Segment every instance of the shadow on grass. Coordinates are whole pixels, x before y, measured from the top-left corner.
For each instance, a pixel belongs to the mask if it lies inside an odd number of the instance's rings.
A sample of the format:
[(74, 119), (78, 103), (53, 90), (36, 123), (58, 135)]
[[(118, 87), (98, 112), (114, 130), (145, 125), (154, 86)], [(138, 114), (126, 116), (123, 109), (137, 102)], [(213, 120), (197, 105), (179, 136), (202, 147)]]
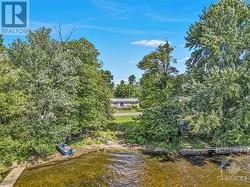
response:
[(124, 143), (129, 143), (142, 145), (147, 144), (147, 142), (143, 135), (143, 127), (139, 119), (139, 117), (131, 116), (118, 116), (120, 117), (115, 117), (115, 120), (109, 124), (108, 129), (108, 130), (117, 132), (117, 138), (120, 140), (126, 142)]
[[(178, 157), (178, 150), (184, 148), (193, 148), (200, 149), (205, 147), (192, 136), (184, 137), (179, 137), (177, 143), (168, 144), (164, 142), (150, 142), (145, 138), (143, 126), (141, 122), (139, 117), (127, 116), (119, 116), (113, 121), (108, 125), (107, 130), (114, 132), (116, 132), (117, 139), (122, 141), (126, 143), (141, 145), (146, 146), (158, 147), (167, 151), (169, 154), (155, 154), (154, 155), (155, 151), (151, 153), (149, 152), (143, 154), (150, 155), (148, 156), (159, 158), (161, 162), (177, 161), (179, 156)], [(219, 166), (223, 158), (214, 158), (214, 159), (204, 156), (192, 156), (188, 157), (181, 157), (195, 166), (205, 166), (209, 161)]]

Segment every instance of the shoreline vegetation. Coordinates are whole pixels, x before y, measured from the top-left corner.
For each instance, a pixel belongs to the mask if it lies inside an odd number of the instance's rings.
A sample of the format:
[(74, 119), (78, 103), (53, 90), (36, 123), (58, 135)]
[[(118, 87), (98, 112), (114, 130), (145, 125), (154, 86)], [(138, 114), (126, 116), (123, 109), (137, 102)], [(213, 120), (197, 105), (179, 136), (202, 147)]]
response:
[[(167, 41), (145, 56), (138, 62), (137, 66), (143, 73), (138, 83), (134, 75), (129, 76), (127, 84), (124, 80), (118, 85), (114, 86), (112, 72), (103, 69), (102, 62), (98, 59), (100, 53), (93, 44), (84, 38), (62, 41), (63, 36), (58, 36), (62, 40), (52, 37), (52, 29), (43, 27), (29, 32), (24, 40), (18, 39), (7, 47), (3, 45), (2, 35), (0, 38), (0, 169), (0, 173), (25, 161), (31, 161), (48, 158), (55, 153), (55, 146), (60, 142), (65, 142), (74, 148), (88, 146), (109, 144), (122, 142), (126, 145), (148, 145), (174, 153), (181, 149), (197, 149), (213, 147), (223, 147), (250, 146), (250, 30), (249, 3), (243, 0), (221, 0), (203, 11), (196, 22), (190, 26), (187, 32), (185, 47), (192, 52), (186, 63), (186, 73), (180, 73), (174, 65), (177, 61), (172, 55), (175, 48)], [(143, 110), (142, 116), (129, 116), (113, 117), (110, 98), (115, 97), (139, 97)], [(179, 128), (184, 126), (188, 133), (184, 135)]]
[[(195, 140), (191, 140), (187, 137), (182, 140), (182, 144), (177, 147), (168, 147), (167, 145), (161, 144), (159, 148), (158, 143), (152, 143), (143, 144), (135, 143), (138, 141), (131, 136), (131, 127), (134, 127), (136, 122), (138, 122), (138, 116), (118, 116), (111, 122), (109, 128), (103, 131), (97, 132), (91, 132), (80, 140), (69, 145), (77, 151), (73, 156), (64, 156), (55, 149), (54, 153), (50, 155), (43, 158), (39, 157), (31, 157), (12, 166), (2, 173), (2, 177), (0, 181), (14, 168), (18, 166), (24, 166), (28, 168), (34, 168), (42, 166), (47, 166), (51, 164), (54, 164), (76, 158), (85, 154), (101, 151), (127, 151), (140, 152), (144, 154), (148, 154), (154, 156), (166, 156), (169, 160), (174, 161), (178, 161), (179, 158), (187, 158), (195, 163), (199, 163), (200, 161), (210, 157), (206, 149), (202, 144)], [(243, 154), (250, 153), (250, 147), (248, 147), (248, 152), (243, 152)], [(226, 155), (230, 154), (229, 152), (225, 152)], [(189, 154), (185, 155), (185, 152)], [(196, 159), (192, 159), (193, 156)]]

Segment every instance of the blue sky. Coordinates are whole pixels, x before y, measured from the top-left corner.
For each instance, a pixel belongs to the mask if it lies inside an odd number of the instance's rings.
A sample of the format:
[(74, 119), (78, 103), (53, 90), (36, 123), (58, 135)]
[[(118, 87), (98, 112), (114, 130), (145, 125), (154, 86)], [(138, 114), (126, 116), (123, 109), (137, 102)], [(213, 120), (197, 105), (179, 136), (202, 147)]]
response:
[[(173, 55), (179, 61), (175, 65), (180, 72), (185, 72), (185, 59), (189, 58), (190, 51), (184, 48), (186, 33), (190, 25), (196, 21), (204, 8), (218, 0), (129, 0), (75, 0), (71, 1), (67, 0), (30, 0), (30, 25), (31, 29), (43, 26), (51, 27), (60, 24), (66, 33), (74, 30), (72, 38), (76, 39), (82, 37), (84, 37), (91, 41), (101, 53), (99, 58), (103, 63), (104, 69), (110, 70), (114, 76), (114, 79), (116, 83), (122, 79), (126, 80), (129, 75), (134, 74), (139, 78), (142, 72), (136, 68), (137, 62), (147, 54), (155, 49), (155, 45), (167, 39), (175, 49)], [(7, 45), (16, 37), (10, 36), (4, 36), (5, 44)]]

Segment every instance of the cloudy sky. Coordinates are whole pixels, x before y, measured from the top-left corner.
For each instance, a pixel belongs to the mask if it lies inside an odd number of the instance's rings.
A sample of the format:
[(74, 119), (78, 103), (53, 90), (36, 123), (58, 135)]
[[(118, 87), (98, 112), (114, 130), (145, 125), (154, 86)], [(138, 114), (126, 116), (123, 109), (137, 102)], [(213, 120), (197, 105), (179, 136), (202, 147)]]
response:
[[(99, 58), (103, 63), (104, 69), (110, 70), (113, 74), (116, 83), (123, 79), (126, 80), (129, 75), (134, 74), (139, 78), (142, 72), (138, 70), (136, 66), (139, 60), (145, 55), (154, 50), (156, 46), (162, 44), (165, 40), (169, 41), (175, 49), (173, 55), (179, 61), (175, 65), (180, 72), (185, 72), (185, 60), (189, 57), (190, 51), (184, 48), (186, 33), (190, 25), (196, 21), (204, 8), (218, 0), (124, 0), (76, 0), (72, 1), (66, 0), (30, 0), (30, 25), (31, 29), (43, 26), (50, 27), (60, 24), (65, 32), (65, 34), (74, 30), (72, 38), (85, 37), (92, 42), (101, 53)], [(4, 36), (5, 45), (11, 43), (16, 36)]]

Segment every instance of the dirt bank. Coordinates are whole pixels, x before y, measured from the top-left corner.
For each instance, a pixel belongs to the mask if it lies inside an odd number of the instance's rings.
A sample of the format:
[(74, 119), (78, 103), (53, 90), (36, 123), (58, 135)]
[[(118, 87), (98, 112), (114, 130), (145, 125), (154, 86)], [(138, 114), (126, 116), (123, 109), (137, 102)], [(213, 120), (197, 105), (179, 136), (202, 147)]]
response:
[[(84, 146), (75, 147), (73, 148), (77, 151), (76, 152), (73, 156), (64, 156), (59, 153), (58, 152), (54, 154), (43, 159), (35, 157), (31, 157), (25, 161), (21, 162), (18, 166), (23, 166), (28, 167), (30, 168), (39, 166), (45, 164), (53, 164), (76, 158), (84, 154), (85, 154), (98, 151), (112, 150), (137, 151), (154, 156), (163, 155), (168, 160), (176, 161), (177, 160), (181, 157), (182, 157), (188, 160), (191, 160), (193, 164), (199, 165), (201, 161), (202, 163), (209, 158), (205, 155), (201, 156), (182, 156), (176, 151), (169, 151), (151, 146), (142, 146), (135, 144), (129, 144), (121, 141), (119, 142), (109, 142), (105, 144), (103, 144)], [(17, 166), (14, 166), (10, 168), (11, 170), (12, 168)]]
[(73, 156), (65, 156), (61, 154), (58, 152), (54, 154), (43, 159), (32, 157), (27, 160), (20, 163), (21, 166), (34, 167), (38, 166), (42, 164), (48, 164), (53, 162), (53, 163), (67, 160), (78, 157), (84, 154), (86, 154), (92, 152), (110, 150), (126, 150), (137, 151), (141, 151), (145, 150), (145, 147), (139, 146), (139, 145), (123, 143), (124, 142), (109, 142), (106, 144), (91, 145), (87, 146), (75, 147), (73, 148), (77, 151), (76, 152)]

